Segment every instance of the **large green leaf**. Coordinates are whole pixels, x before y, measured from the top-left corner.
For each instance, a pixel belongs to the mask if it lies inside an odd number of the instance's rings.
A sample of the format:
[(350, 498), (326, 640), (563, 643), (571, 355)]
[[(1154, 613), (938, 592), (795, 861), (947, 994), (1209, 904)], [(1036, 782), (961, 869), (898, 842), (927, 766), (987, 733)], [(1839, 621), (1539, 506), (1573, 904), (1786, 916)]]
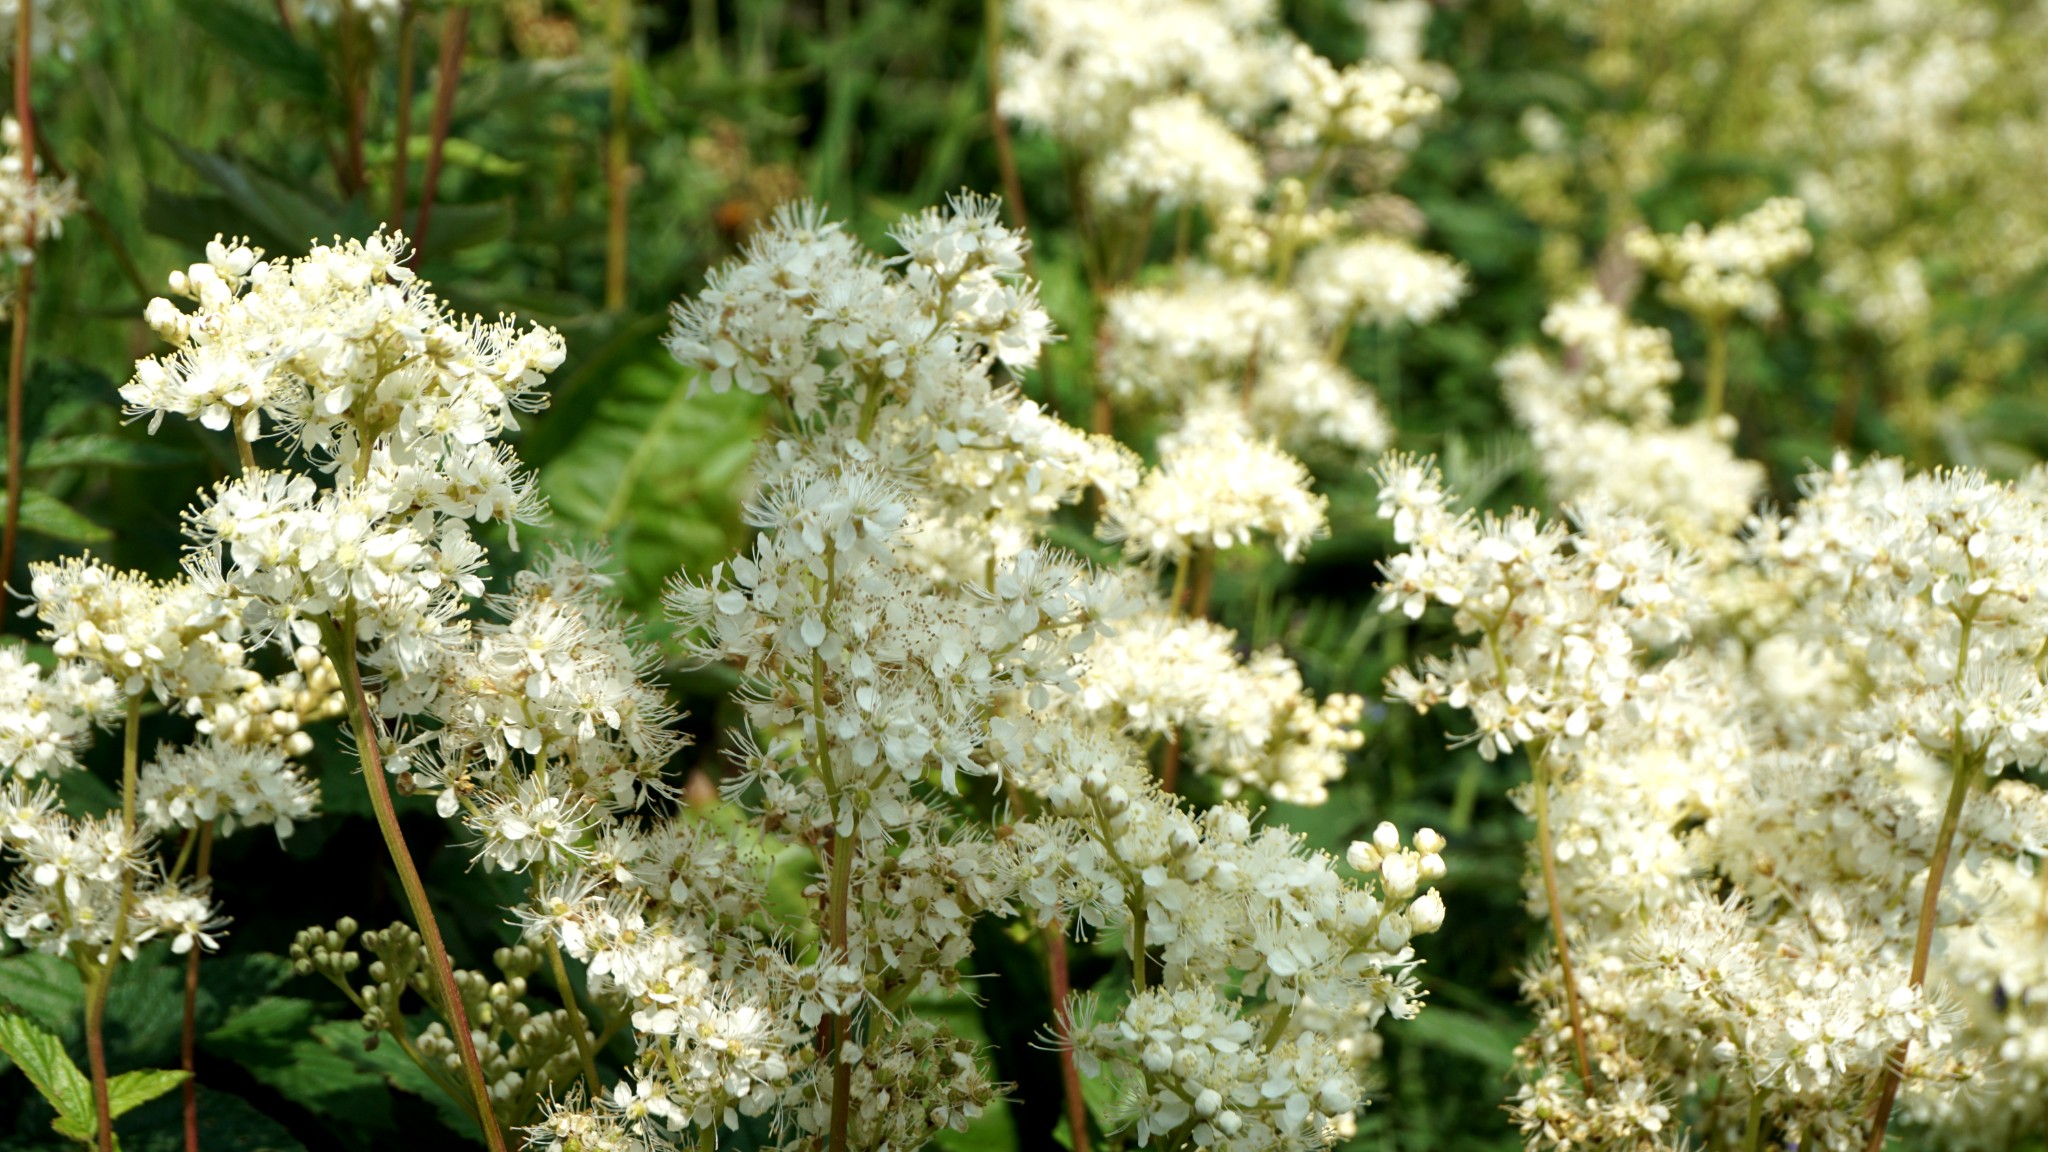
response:
[[(359, 1133), (389, 1128), (393, 1120), (389, 1092), (383, 1077), (366, 1069), (350, 1055), (312, 1035), (320, 1020), (316, 1005), (302, 998), (268, 996), (233, 1016), (201, 1039), (205, 1050), (239, 1063), (258, 1081), (319, 1116)], [(359, 1026), (350, 1023), (352, 1043), (359, 1048), (366, 1037)]]
[[(89, 433), (38, 442), (28, 448), (23, 466), (28, 473), (66, 468), (151, 468), (187, 463), (197, 458), (194, 453), (145, 439), (106, 433)], [(0, 462), (0, 475), (4, 475), (5, 465)]]
[(77, 1033), (82, 1005), (82, 985), (75, 968), (58, 958), (37, 951), (0, 958), (0, 1005), (17, 1010), (44, 1028), (61, 1036)]
[(747, 470), (763, 426), (759, 398), (736, 392), (717, 395), (701, 390), (691, 397), (688, 378), (663, 354), (657, 352), (618, 366), (618, 376), (586, 424), (542, 472), (541, 482), (565, 535), (607, 541), (627, 572), (623, 592), (628, 603), (648, 607), (663, 581), (680, 569), (700, 569), (729, 555), (743, 536), (739, 518)]
[(456, 1099), (407, 1056), (401, 1047), (386, 1036), (376, 1046), (365, 1046), (361, 1027), (352, 1021), (329, 1021), (315, 1027), (313, 1033), (337, 1052), (344, 1055), (363, 1071), (380, 1077), (393, 1087), (420, 1097), (430, 1104), (441, 1121), (451, 1129), (480, 1144), (483, 1140), (481, 1129)]
[[(121, 1074), (108, 1079), (107, 1086), (109, 1116), (116, 1119), (138, 1106), (156, 1098), (183, 1083), (191, 1074), (182, 1070), (142, 1069)], [(85, 1111), (62, 1110), (53, 1125), (59, 1133), (82, 1142), (90, 1142), (97, 1131), (96, 1105), (91, 1098), (89, 1085)]]
[(25, 488), (20, 497), (19, 524), (23, 530), (69, 542), (91, 544), (105, 542), (113, 538), (111, 530), (89, 519), (47, 491), (35, 488)]
[(177, 0), (178, 9), (193, 23), (245, 61), (284, 83), (295, 95), (316, 101), (326, 99), (330, 87), (319, 55), (298, 43), (270, 14), (231, 0)]
[(90, 1082), (72, 1061), (59, 1037), (40, 1027), (25, 1015), (0, 1012), (0, 1050), (26, 1075), (41, 1096), (57, 1109), (61, 1116), (93, 1116), (94, 1107)]

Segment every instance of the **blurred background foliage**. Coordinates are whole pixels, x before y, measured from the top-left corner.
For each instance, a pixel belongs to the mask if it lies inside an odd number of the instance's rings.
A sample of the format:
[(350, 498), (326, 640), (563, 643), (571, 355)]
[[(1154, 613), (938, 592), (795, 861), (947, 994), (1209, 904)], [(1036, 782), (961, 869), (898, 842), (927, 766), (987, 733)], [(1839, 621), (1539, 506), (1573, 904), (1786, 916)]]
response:
[[(743, 479), (765, 417), (751, 396), (697, 394), (659, 344), (668, 304), (692, 290), (777, 201), (811, 195), (876, 244), (896, 217), (959, 188), (998, 189), (988, 113), (986, 10), (978, 0), (499, 0), (470, 9), (437, 199), (424, 235), (422, 273), (460, 309), (515, 313), (561, 328), (570, 348), (548, 411), (528, 422), (518, 444), (554, 507), (546, 541), (609, 548), (628, 604), (648, 611), (671, 572), (706, 567), (739, 545)], [(233, 446), (185, 421), (148, 431), (122, 422), (115, 388), (153, 347), (142, 306), (218, 232), (293, 254), (314, 237), (362, 235), (387, 220), (418, 232), (417, 202), (392, 213), (400, 61), (389, 34), (369, 53), (264, 0), (102, 0), (68, 58), (43, 62), (34, 88), (48, 162), (72, 174), (92, 208), (42, 253), (33, 324), (21, 565), (88, 546), (116, 564), (167, 573), (178, 563), (178, 517), (196, 490), (233, 470)], [(1455, 71), (1459, 90), (1396, 184), (1430, 222), (1427, 244), (1467, 264), (1475, 289), (1456, 312), (1397, 345), (1401, 446), (1440, 454), (1454, 487), (1491, 506), (1543, 498), (1499, 398), (1492, 362), (1535, 331), (1563, 267), (1590, 261), (1612, 231), (1640, 219), (1662, 230), (1732, 214), (1794, 183), (1766, 149), (1745, 149), (1740, 85), (1720, 104), (1676, 102), (1685, 130), (1654, 179), (1589, 215), (1590, 191), (1511, 202), (1499, 189), (1579, 176), (1529, 170), (1525, 116), (1536, 106), (1574, 130), (1654, 100), (1654, 79), (1588, 67), (1607, 38), (1534, 15), (1514, 0), (1447, 0), (1433, 16), (1427, 54)], [(346, 914), (376, 926), (402, 914), (348, 757), (328, 746), (325, 812), (284, 846), (241, 837), (222, 844), (217, 891), (235, 918), (230, 954), (203, 965), (200, 1078), (207, 1147), (318, 1150), (459, 1145), (465, 1123), (402, 1057), (371, 1049), (333, 990), (291, 978), (282, 954), (296, 930)], [(1524, 821), (1506, 797), (1521, 768), (1450, 748), (1438, 723), (1373, 708), (1367, 744), (1325, 807), (1271, 806), (1267, 815), (1336, 850), (1383, 819), (1442, 830), (1453, 844), (1446, 928), (1424, 948), (1431, 1010), (1385, 1035), (1380, 1092), (1352, 1147), (1452, 1151), (1518, 1147), (1500, 1106), (1523, 1021), (1515, 979), (1533, 940), (1522, 887)], [(1769, 465), (1778, 496), (1837, 445), (2015, 468), (2048, 452), (2037, 274), (1991, 294), (1937, 291), (1948, 342), (1925, 357), (1914, 408), (1892, 387), (1898, 356), (1832, 315), (1810, 265), (1787, 283), (1787, 314), (1768, 329), (1738, 331), (1732, 351), (1742, 452)], [(1299, 567), (1242, 559), (1218, 573), (1214, 614), (1250, 647), (1283, 643), (1317, 692), (1378, 693), (1387, 669), (1446, 638), (1374, 609), (1375, 562), (1390, 550), (1362, 471), (1324, 469), (1334, 531)], [(1003, 993), (946, 1007), (965, 1031), (1001, 1040), (1013, 1100), (949, 1148), (1050, 1148), (1059, 1089), (1048, 1055), (1028, 1044), (1048, 1020), (1041, 961), (1000, 926), (979, 935), (975, 970), (1005, 978)], [(1068, 337), (1029, 385), (1076, 424), (1087, 424), (1092, 323), (1059, 155), (1048, 140), (1016, 141), (1046, 301)], [(466, 867), (442, 822), (420, 803), (405, 818), (460, 964), (479, 967), (512, 933), (499, 919), (504, 878)], [(174, 968), (145, 962), (122, 968), (109, 1028), (114, 1069), (175, 1064), (178, 1026)], [(0, 959), (0, 997), (77, 1046), (77, 979), (63, 964), (15, 954)], [(410, 7), (413, 125), (406, 143), (416, 202), (449, 8)], [(672, 671), (696, 743), (677, 770), (716, 773), (724, 677)], [(1364, 34), (1340, 0), (1285, 4), (1294, 30), (1335, 60), (1357, 58)], [(50, 1147), (49, 1113), (19, 1076), (0, 1076), (0, 1147)], [(179, 1147), (175, 1095), (122, 1119), (130, 1152)], [(107, 806), (113, 765), (64, 778), (76, 811)], [(1715, 58), (1745, 42), (1698, 33), (1642, 66)], [(1670, 326), (1688, 363), (1702, 355), (1701, 336), (1678, 314), (1646, 299), (1640, 316)], [(348, 142), (350, 76), (362, 79), (360, 176)], [(497, 541), (499, 580), (541, 543)], [(1082, 949), (1074, 962), (1081, 987), (1111, 963)], [(1358, 340), (1356, 369), (1378, 377), (1380, 350)]]

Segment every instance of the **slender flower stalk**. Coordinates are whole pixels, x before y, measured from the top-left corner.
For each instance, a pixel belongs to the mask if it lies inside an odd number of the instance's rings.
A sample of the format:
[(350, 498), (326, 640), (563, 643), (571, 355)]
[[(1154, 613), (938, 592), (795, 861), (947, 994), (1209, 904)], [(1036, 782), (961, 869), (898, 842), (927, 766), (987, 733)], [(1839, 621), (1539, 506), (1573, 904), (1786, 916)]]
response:
[[(182, 1012), (180, 1066), (187, 1075), (181, 1088), (183, 1099), (184, 1140), (186, 1152), (200, 1151), (197, 1070), (196, 1066), (197, 1002), (200, 980), (201, 948), (193, 947), (187, 953)], [(188, 843), (197, 840), (196, 878), (202, 885), (210, 878), (214, 828), (214, 822), (209, 819), (187, 834)]]
[(603, 305), (608, 312), (618, 312), (626, 308), (629, 240), (629, 202), (631, 173), (630, 100), (632, 67), (631, 42), (634, 13), (633, 0), (611, 0), (609, 34), (613, 56), (610, 83), (605, 172), (607, 192), (606, 261)]
[(1074, 1045), (1077, 1034), (1071, 1011), (1071, 976), (1066, 935), (1057, 924), (1045, 930), (1050, 990), (1056, 1029), (1056, 1037), (1062, 1080), (1062, 1092), (1067, 1113), (1070, 1147), (1074, 1152), (1090, 1152), (1091, 1142), (1088, 1124), (1088, 1109), (1082, 1090), (1080, 1073)]
[[(0, 584), (11, 579), (18, 541), (20, 511), (24, 481), (22, 428), (26, 382), (28, 332), (35, 280), (34, 247), (38, 227), (32, 217), (23, 229), (29, 258), (19, 263), (14, 299), (8, 364), (7, 423), (7, 472), (4, 524), (0, 524)], [(20, 147), (25, 178), (34, 184), (37, 127), (32, 100), (32, 44), (34, 3), (19, 2), (14, 33), (14, 113), (21, 134)]]
[(489, 1089), (474, 1042), (470, 1022), (438, 922), (402, 832), (388, 786), (376, 725), (355, 657), (354, 627), (345, 613), (343, 621), (324, 620), (321, 628), (325, 647), (343, 681), (350, 723), (357, 745), (361, 771), (378, 826), (412, 912), (434, 974), (436, 992), (456, 1042), (480, 1127), (492, 1152), (505, 1152), (507, 1145), (494, 1114)]
[(443, 20), (427, 160), (423, 180), (417, 225), (414, 231), (413, 266), (417, 268), (424, 258), (443, 165), (444, 152), (465, 53), (470, 13), (468, 6), (458, 2), (451, 5)]
[(1002, 107), (1002, 88), (1003, 0), (984, 0), (984, 62), (987, 76), (989, 124), (1001, 180), (1005, 207), (1012, 227), (1021, 233), (1028, 231), (1028, 215), (1008, 121)]
[(1593, 1086), (1592, 1069), (1587, 1050), (1584, 1019), (1577, 980), (1572, 964), (1568, 927), (1557, 878), (1555, 850), (1551, 824), (1550, 781), (1544, 749), (1538, 746), (1531, 749), (1532, 780), (1531, 784), (1537, 829), (1536, 845), (1567, 1012), (1575, 1066), (1586, 1091), (1590, 1093)]
[(390, 178), (391, 206), (386, 220), (391, 227), (403, 227), (409, 171), (409, 154), (412, 129), (412, 107), (415, 87), (414, 64), (418, 9), (415, 0), (404, 0), (400, 20), (397, 65), (397, 87), (393, 141), (394, 152)]
[[(96, 1136), (101, 1152), (112, 1152), (115, 1146), (104, 1040), (104, 1025), (113, 976), (127, 943), (127, 928), (133, 892), (133, 871), (124, 870), (112, 943), (98, 963), (88, 984), (85, 1023), (90, 1075), (96, 1118)], [(132, 844), (136, 833), (135, 804), (139, 758), (141, 699), (137, 694), (128, 696), (124, 724), (121, 821), (124, 837)]]

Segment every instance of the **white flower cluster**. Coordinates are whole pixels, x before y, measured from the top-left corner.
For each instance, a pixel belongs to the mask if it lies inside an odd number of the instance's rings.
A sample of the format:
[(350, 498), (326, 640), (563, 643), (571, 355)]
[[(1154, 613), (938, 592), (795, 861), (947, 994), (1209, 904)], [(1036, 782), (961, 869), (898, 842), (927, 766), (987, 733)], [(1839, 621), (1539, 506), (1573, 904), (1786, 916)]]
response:
[(1317, 247), (1301, 262), (1295, 282), (1326, 330), (1342, 329), (1359, 322), (1387, 330), (1401, 325), (1425, 325), (1445, 313), (1467, 292), (1468, 282), (1463, 268), (1446, 257), (1417, 249), (1406, 241), (1386, 236), (1369, 236), (1360, 239)]
[[(61, 235), (63, 220), (79, 207), (75, 184), (70, 178), (60, 179), (42, 174), (42, 159), (23, 155), (20, 123), (10, 115), (0, 121), (0, 208), (0, 249), (15, 265), (33, 263), (36, 247), (45, 240)], [(10, 33), (15, 25), (10, 18), (5, 26)]]
[(1224, 405), (1196, 409), (1181, 427), (1161, 440), (1161, 461), (1135, 487), (1108, 502), (1101, 531), (1106, 539), (1123, 541), (1129, 554), (1142, 561), (1183, 561), (1197, 549), (1225, 550), (1250, 544), (1256, 534), (1270, 536), (1288, 560), (1298, 559), (1311, 541), (1327, 533), (1327, 498), (1310, 491), (1310, 476), (1302, 463), (1255, 435), (1235, 407)]
[(330, 26), (345, 18), (361, 18), (375, 31), (381, 33), (394, 27), (404, 8), (403, 0), (298, 0), (300, 9), (308, 20), (317, 25)]
[(1194, 407), (1220, 392), (1249, 397), (1248, 414), (1257, 429), (1300, 451), (1328, 445), (1353, 453), (1374, 453), (1386, 447), (1392, 434), (1376, 396), (1344, 367), (1326, 358), (1302, 297), (1252, 279), (1198, 273), (1179, 286), (1124, 290), (1108, 298), (1105, 326), (1111, 335), (1102, 355), (1103, 381), (1113, 397), (1133, 407)]
[(1495, 366), (1515, 419), (1528, 431), (1552, 498), (1562, 501), (1599, 503), (1628, 510), (1659, 523), (1674, 540), (1701, 550), (1728, 541), (1748, 518), (1764, 485), (1763, 468), (1734, 454), (1732, 419), (1674, 424), (1670, 389), (1681, 373), (1665, 330), (1631, 324), (1625, 313), (1590, 289), (1553, 304), (1542, 326), (1567, 352), (1562, 365), (1532, 347), (1513, 351)]
[[(1405, 849), (1392, 825), (1381, 825), (1373, 841), (1353, 844), (1347, 862), (1379, 879), (1372, 890), (1343, 880), (1329, 856), (1304, 852), (1298, 837), (1277, 828), (1255, 829), (1243, 808), (1223, 805), (1197, 817), (1172, 804), (1146, 772), (1100, 736), (1015, 729), (999, 737), (1019, 749), (1023, 784), (1043, 797), (1055, 819), (1017, 827), (1020, 899), (1042, 913), (1122, 935), (1133, 959), (1135, 992), (1111, 1019), (1075, 1036), (1071, 1042), (1085, 1069), (1110, 1076), (1141, 1144), (1193, 1127), (1208, 1146), (1233, 1149), (1323, 1147), (1348, 1127), (1362, 1096), (1359, 1038), (1387, 1015), (1403, 1019), (1420, 1009), (1412, 974), (1412, 939), (1440, 928), (1445, 908), (1431, 882), (1444, 875), (1443, 838), (1424, 828)], [(1071, 1012), (1078, 1021), (1094, 1018), (1094, 1007), (1084, 995)], [(1150, 956), (1160, 947), (1156, 982)]]
[[(730, 739), (738, 772), (726, 792), (757, 810), (760, 830), (739, 834), (689, 812), (651, 820), (631, 813), (674, 748), (650, 699), (630, 690), (645, 671), (611, 621), (580, 598), (588, 568), (556, 565), (521, 578), (497, 625), (474, 629), (479, 650), (449, 663), (435, 698), (440, 725), (414, 743), (407, 765), (479, 830), (484, 859), (535, 877), (520, 921), (589, 964), (594, 990), (627, 998), (638, 1055), (624, 1081), (599, 1098), (556, 1105), (531, 1132), (542, 1147), (583, 1148), (709, 1138), (747, 1116), (770, 1116), (790, 1140), (844, 1130), (850, 1147), (915, 1147), (978, 1116), (996, 1092), (973, 1045), (904, 1006), (959, 987), (975, 918), (1027, 911), (1043, 922), (1114, 930), (1137, 907), (1136, 962), (1178, 984), (1213, 983), (1256, 947), (1274, 959), (1206, 1013), (1234, 1035), (1255, 1019), (1318, 1087), (1279, 1095), (1250, 1064), (1153, 1076), (1161, 1106), (1213, 1084), (1219, 1147), (1297, 1147), (1358, 1106), (1357, 1038), (1386, 1012), (1413, 1013), (1410, 938), (1441, 923), (1441, 899), (1418, 887), (1442, 873), (1439, 839), (1389, 853), (1378, 896), (1349, 885), (1281, 830), (1255, 831), (1239, 808), (1190, 817), (1151, 783), (1130, 711), (1084, 657), (1141, 605), (1129, 575), (1093, 570), (1038, 543), (1047, 515), (1092, 487), (1114, 502), (1146, 486), (1129, 451), (1074, 431), (989, 377), (996, 364), (1027, 365), (1050, 332), (1020, 269), (1021, 240), (997, 224), (993, 203), (968, 196), (898, 228), (906, 258), (880, 262), (811, 208), (787, 208), (676, 314), (669, 347), (714, 388), (742, 387), (777, 397), (790, 421), (758, 458), (750, 548), (668, 596), (688, 653), (739, 672), (746, 727)], [(1357, 699), (1315, 703), (1284, 656), (1240, 666), (1225, 637), (1204, 647), (1242, 686), (1226, 711), (1177, 700), (1165, 722), (1190, 730), (1194, 758), (1242, 785), (1317, 797), (1356, 740)], [(817, 950), (798, 954), (765, 922), (769, 857), (779, 842), (816, 853)], [(1137, 874), (1158, 875), (1153, 907), (1090, 896), (1066, 849), (1101, 834)], [(1147, 793), (1143, 807), (1108, 826), (1083, 825), (1068, 798), (1075, 756)], [(942, 801), (977, 777), (999, 778), (1045, 812), (989, 835)]]
[(1665, 279), (1661, 292), (1672, 304), (1711, 323), (1718, 323), (1739, 312), (1760, 323), (1773, 319), (1780, 309), (1780, 297), (1770, 277), (1811, 253), (1813, 239), (1804, 226), (1806, 206), (1796, 198), (1774, 198), (1737, 220), (1706, 229), (1694, 222), (1675, 234), (1634, 233), (1628, 238), (1627, 251)]
[(1302, 44), (1293, 47), (1292, 66), (1281, 74), (1286, 110), (1277, 128), (1278, 137), (1289, 146), (1407, 144), (1403, 137), (1414, 135), (1412, 126), (1435, 115), (1442, 108), (1440, 96), (1411, 82), (1400, 70), (1377, 61), (1362, 61), (1340, 69)]
[(1110, 208), (1175, 209), (1196, 204), (1213, 213), (1247, 207), (1264, 191), (1267, 182), (1261, 159), (1251, 146), (1192, 94), (1165, 98), (1138, 108), (1131, 113), (1127, 133), (1102, 159), (1094, 172), (1096, 201)]
[(1364, 737), (1355, 729), (1365, 706), (1361, 697), (1334, 694), (1319, 705), (1304, 693), (1299, 669), (1278, 649), (1262, 650), (1247, 666), (1238, 659), (1235, 633), (1207, 621), (1153, 612), (1119, 623), (1116, 632), (1093, 643), (1073, 705), (1101, 717), (1121, 730), (1161, 739), (1187, 732), (1190, 765), (1217, 778), (1227, 799), (1251, 788), (1291, 804), (1318, 804), (1327, 799), (1327, 786), (1345, 773), (1345, 753), (1361, 746)]
[(15, 777), (25, 780), (57, 775), (79, 767), (78, 755), (89, 745), (93, 727), (110, 722), (120, 707), (117, 682), (82, 663), (62, 663), (51, 671), (30, 660), (19, 647), (0, 647), (0, 763)]
[[(1469, 710), (1485, 749), (1526, 745), (1539, 770), (1527, 796), (1545, 831), (1530, 901), (1561, 913), (1574, 964), (1531, 974), (1542, 1023), (1523, 1050), (1529, 1079), (1513, 1109), (1534, 1148), (1664, 1140), (1680, 1122), (1668, 1086), (1724, 1082), (1735, 1097), (1701, 1101), (1700, 1128), (1751, 1123), (1831, 1149), (1864, 1146), (1872, 1099), (1890, 1068), (1903, 1075), (1902, 1108), (1973, 1146), (2009, 1130), (2007, 1118), (1973, 1137), (1993, 1098), (2017, 1115), (2039, 1115), (1993, 1073), (2039, 1036), (2040, 971), (2032, 952), (2036, 862), (2048, 849), (2048, 795), (2014, 771), (2048, 759), (2048, 706), (2035, 661), (2048, 636), (2039, 555), (2048, 514), (2038, 482), (2002, 485), (1970, 471), (1909, 475), (1897, 462), (1835, 463), (1788, 515), (1715, 528), (1692, 521), (1703, 561), (1674, 567), (1662, 537), (1673, 520), (1643, 508), (1663, 529), (1610, 519), (1607, 541), (1574, 540), (1589, 566), (1527, 586), (1505, 574), (1481, 585), (1458, 556), (1509, 551), (1457, 527), (1430, 472), (1403, 461), (1385, 467), (1383, 508), (1411, 549), (1388, 564), (1390, 607), (1447, 603), (1480, 644), (1389, 681), (1396, 697)], [(1645, 601), (1621, 594), (1634, 576), (1659, 572), (1674, 603), (1648, 634)], [(1521, 512), (1501, 523), (1501, 537), (1563, 541), (1567, 534)], [(1598, 1079), (1578, 1082), (1566, 1070), (1581, 1041)], [(1615, 636), (1602, 655), (1574, 655), (1579, 636)], [(1544, 630), (1566, 596), (1581, 617), (1567, 628)], [(1686, 633), (1720, 640), (1673, 649)], [(1701, 889), (1699, 876), (1719, 877), (1723, 891)]]
[(173, 277), (173, 289), (197, 302), (189, 314), (162, 298), (149, 305), (150, 322), (177, 352), (142, 361), (123, 393), (132, 413), (158, 421), (173, 412), (255, 441), (266, 416), (277, 435), (335, 477), (330, 487), (306, 473), (253, 470), (222, 484), (187, 519), (196, 548), (187, 568), (222, 602), (234, 602), (261, 637), (289, 627), (301, 643), (317, 639), (319, 621), (350, 613), (355, 636), (374, 645), (366, 659), (395, 678), (423, 675), (462, 637), (465, 599), (480, 595), (483, 554), (467, 522), (532, 520), (540, 507), (510, 450), (493, 441), (542, 401), (536, 388), (563, 357), (562, 341), (551, 331), (456, 317), (406, 269), (403, 237), (380, 233), (369, 240), (316, 246), (303, 258), (272, 262), (244, 244), (212, 243), (208, 261)]

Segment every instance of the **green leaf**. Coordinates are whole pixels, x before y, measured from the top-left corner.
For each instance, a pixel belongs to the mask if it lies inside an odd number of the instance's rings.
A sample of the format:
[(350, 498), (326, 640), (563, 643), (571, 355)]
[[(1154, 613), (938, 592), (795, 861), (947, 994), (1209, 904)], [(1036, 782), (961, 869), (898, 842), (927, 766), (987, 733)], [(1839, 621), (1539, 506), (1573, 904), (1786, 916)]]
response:
[(47, 491), (35, 488), (27, 488), (22, 492), (19, 520), (22, 529), (63, 541), (78, 543), (103, 543), (113, 538), (111, 530), (92, 521)]
[(699, 569), (730, 554), (743, 536), (740, 514), (748, 468), (764, 421), (760, 399), (740, 392), (691, 394), (687, 377), (659, 353), (624, 363), (593, 416), (542, 472), (541, 483), (561, 528), (607, 541), (627, 572), (620, 591), (630, 606), (649, 608), (663, 581), (679, 569)]
[(42, 1097), (58, 1110), (60, 1126), (66, 1117), (86, 1117), (89, 1124), (95, 1110), (89, 1080), (72, 1061), (59, 1038), (19, 1013), (0, 1013), (0, 1048), (28, 1078)]
[[(364, 1032), (352, 1021), (329, 1021), (314, 1027), (314, 1034), (356, 1065), (362, 1072), (378, 1076), (393, 1087), (419, 1096), (432, 1106), (440, 1120), (450, 1128), (471, 1140), (481, 1142), (484, 1134), (459, 1101), (424, 1071), (387, 1035), (374, 1048), (363, 1045)], [(467, 1083), (458, 1080), (458, 1087)]]
[(1505, 1072), (1514, 1066), (1514, 1048), (1521, 1038), (1520, 1030), (1508, 1024), (1488, 1020), (1476, 1015), (1432, 1003), (1414, 1018), (1395, 1025), (1402, 1039), (1420, 1045), (1466, 1057), (1489, 1068)]
[(370, 223), (361, 213), (318, 201), (298, 188), (263, 174), (230, 157), (199, 151), (167, 136), (164, 142), (196, 174), (214, 186), (240, 215), (257, 242), (278, 251), (298, 252), (310, 241), (335, 235), (352, 235), (368, 231)]
[(177, 0), (177, 6), (190, 21), (250, 64), (282, 81), (295, 95), (317, 101), (328, 96), (329, 84), (319, 55), (298, 43), (284, 28), (257, 10), (225, 0)]
[[(240, 1063), (255, 1079), (312, 1112), (360, 1133), (392, 1126), (390, 1092), (382, 1077), (366, 1070), (352, 1055), (311, 1036), (320, 1015), (312, 1002), (303, 998), (264, 997), (201, 1038), (205, 1050)], [(327, 1037), (359, 1048), (367, 1035), (354, 1023), (338, 1022), (346, 1029), (328, 1031)]]
[[(28, 473), (65, 468), (145, 468), (169, 466), (190, 462), (197, 458), (196, 454), (149, 441), (102, 433), (92, 433), (36, 443), (28, 449), (24, 466)], [(0, 476), (5, 474), (5, 465), (0, 463)]]
[(18, 1011), (58, 1036), (76, 1033), (84, 996), (77, 969), (57, 957), (31, 951), (0, 959), (0, 1003)]
[(141, 1069), (120, 1074), (111, 1078), (107, 1084), (110, 1112), (117, 1117), (181, 1085), (191, 1074), (183, 1070)]

